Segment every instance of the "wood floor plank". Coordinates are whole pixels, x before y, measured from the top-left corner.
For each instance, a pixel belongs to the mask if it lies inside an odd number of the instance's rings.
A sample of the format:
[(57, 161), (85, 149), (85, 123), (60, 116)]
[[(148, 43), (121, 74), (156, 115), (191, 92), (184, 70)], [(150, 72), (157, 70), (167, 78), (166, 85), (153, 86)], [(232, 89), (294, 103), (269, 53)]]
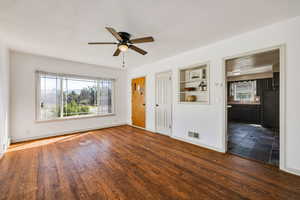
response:
[[(176, 141), (171, 143), (169, 142), (162, 142), (165, 140), (161, 139), (155, 142), (161, 144), (161, 145), (171, 149), (176, 149), (180, 151), (185, 152), (196, 157), (207, 161), (214, 164), (222, 167), (248, 176), (263, 182), (270, 184), (274, 184), (274, 186), (287, 187), (287, 189), (293, 189), (299, 192), (299, 188), (300, 180), (296, 176), (279, 171), (275, 168), (269, 165), (262, 165), (261, 163), (255, 162), (235, 156), (229, 154), (223, 155), (225, 154), (217, 154), (211, 150), (203, 149), (199, 152), (199, 148), (193, 148), (193, 145), (186, 146), (184, 142)], [(157, 134), (148, 134), (150, 133), (140, 129), (136, 132), (142, 133), (143, 135), (152, 137)], [(291, 179), (297, 183), (294, 185), (289, 185)], [(257, 173), (265, 174), (268, 176), (255, 176)], [(127, 132), (124, 128), (122, 132)]]
[(82, 133), (15, 144), (11, 146), (6, 154), (0, 161), (0, 200), (13, 199), (94, 199), (107, 200), (114, 199), (126, 200), (145, 199), (154, 200), (225, 199), (300, 199), (300, 177), (282, 172), (273, 167), (245, 159), (232, 155), (219, 153), (161, 135), (128, 126), (116, 127)]
[[(161, 192), (157, 194), (163, 194), (163, 198), (161, 197), (157, 197), (156, 199), (166, 199), (168, 196), (168, 199), (172, 199), (172, 195), (171, 197), (170, 194), (174, 193), (174, 196), (182, 197), (179, 199), (189, 199), (187, 195), (188, 193), (186, 192), (182, 194), (182, 190), (191, 189), (193, 188), (189, 186), (188, 188), (184, 187), (183, 188), (182, 182), (180, 189), (176, 188), (176, 185), (165, 185), (163, 181), (164, 178), (171, 179), (171, 181), (174, 177), (173, 174), (169, 175), (167, 170), (161, 177), (162, 174), (157, 172), (159, 172), (159, 167), (156, 167), (151, 164), (153, 163), (148, 163), (146, 162), (147, 158), (144, 156), (140, 157), (134, 154), (131, 154), (130, 149), (131, 148), (127, 146), (126, 148), (121, 148), (121, 146), (116, 145), (119, 151), (123, 153), (127, 152), (132, 155), (131, 156), (129, 160), (126, 160), (132, 165), (130, 170), (134, 169), (134, 168), (139, 170), (135, 170), (135, 173), (141, 171), (143, 172), (138, 174), (140, 178), (144, 178), (142, 180), (146, 183), (148, 187), (153, 187), (160, 191)], [(198, 195), (200, 195), (204, 197), (207, 192), (203, 190), (203, 192)], [(126, 156), (119, 156), (118, 160), (124, 160), (122, 159), (127, 157)], [(156, 161), (152, 161), (159, 165)], [(154, 184), (150, 184), (154, 182), (156, 183)], [(113, 143), (116, 144), (116, 142)], [(189, 193), (192, 194), (194, 193)]]
[[(156, 154), (150, 151), (152, 149), (148, 148), (144, 149), (138, 146), (134, 143), (130, 144), (129, 142), (124, 151), (127, 149), (132, 149), (132, 152), (139, 156), (138, 161), (143, 162), (141, 166), (151, 166), (152, 169), (155, 169), (156, 173), (163, 174), (165, 178), (170, 180), (176, 182), (175, 177), (177, 180), (178, 184), (182, 188), (179, 188), (183, 191), (184, 187), (183, 185), (186, 180), (189, 184), (191, 181), (195, 181), (194, 187), (189, 187), (186, 189), (194, 189), (197, 184), (201, 184), (201, 188), (197, 188), (197, 191), (190, 192), (192, 191), (186, 191), (187, 194), (196, 194), (194, 196), (201, 195), (205, 198), (204, 194), (209, 193), (208, 196), (212, 197), (213, 196), (216, 198), (220, 198), (225, 196), (229, 193), (225, 193), (224, 190), (228, 190), (225, 188), (221, 188), (219, 184), (212, 185), (210, 180), (202, 176), (200, 177), (188, 170), (185, 172), (190, 172), (188, 173), (182, 174), (182, 168), (174, 163), (170, 162), (166, 162), (167, 160), (166, 158), (162, 160), (160, 155), (162, 155), (165, 153), (159, 150), (160, 154)], [(234, 200), (236, 195), (234, 191), (230, 190), (230, 196)], [(183, 179), (183, 175), (187, 176), (187, 180)], [(153, 161), (157, 166), (152, 166)], [(162, 171), (160, 166), (165, 166)], [(160, 182), (161, 177), (156, 177)], [(237, 199), (241, 199), (241, 196), (237, 196)], [(135, 138), (135, 141), (138, 142), (138, 138)], [(174, 161), (178, 162), (178, 157)], [(175, 187), (173, 191), (178, 191)], [(201, 194), (197, 194), (198, 190)], [(115, 135), (118, 137), (119, 133)], [(116, 144), (119, 141), (115, 141)], [(126, 141), (124, 145), (128, 143)], [(169, 194), (172, 190), (168, 192)], [(180, 181), (178, 182), (178, 178)]]
[[(222, 174), (204, 167), (203, 166), (204, 163), (197, 163), (182, 157), (180, 157), (180, 152), (173, 154), (167, 153), (168, 149), (161, 149), (160, 150), (158, 146), (159, 153), (155, 152), (151, 152), (156, 155), (148, 160), (154, 161), (160, 165), (166, 166), (168, 169), (172, 168), (178, 172), (184, 171), (187, 172), (180, 177), (187, 177), (182, 181), (187, 181), (189, 182), (195, 178), (203, 188), (204, 184), (208, 184), (207, 190), (211, 191), (215, 194), (220, 193), (221, 196), (226, 196), (226, 194), (230, 194), (230, 196), (233, 200), (235, 195), (238, 199), (243, 198), (234, 191), (239, 191), (240, 193), (244, 193), (255, 196), (259, 197), (260, 191), (253, 189), (249, 185), (245, 184), (240, 184), (240, 182), (234, 181), (228, 178)], [(222, 186), (226, 183), (226, 187)], [(157, 156), (158, 160), (154, 157)], [(176, 163), (172, 162), (176, 160)], [(134, 143), (130, 145), (135, 145)], [(214, 165), (210, 167), (215, 167)], [(192, 165), (189, 164), (192, 162)], [(210, 177), (209, 179), (206, 177)], [(151, 151), (151, 149), (148, 150)]]
[[(165, 147), (165, 145), (157, 144), (152, 145), (157, 146), (154, 150), (159, 150), (160, 154), (158, 155), (167, 154), (166, 159), (172, 161), (173, 160), (177, 160), (177, 163), (181, 161), (183, 166), (189, 163), (187, 168), (185, 168), (186, 172), (190, 167), (199, 174), (213, 175), (210, 178), (214, 180), (217, 183), (226, 183), (227, 187), (231, 188), (235, 191), (239, 191), (241, 193), (249, 193), (248, 195), (256, 196), (258, 199), (262, 195), (268, 194), (271, 199), (273, 195), (277, 195), (277, 193), (271, 192), (278, 188), (273, 185), (269, 185), (274, 188), (267, 187), (254, 179), (248, 176), (243, 175), (231, 170), (222, 168), (218, 165), (207, 162), (200, 158), (194, 157), (194, 158), (187, 154), (189, 158), (185, 158), (182, 156), (182, 152), (172, 149), (169, 147)], [(286, 193), (282, 196), (289, 196), (293, 195), (293, 191), (282, 191)], [(134, 145), (139, 142), (137, 136), (135, 139), (135, 143), (130, 144)], [(261, 187), (261, 190), (254, 189)], [(173, 150), (176, 153), (171, 154)], [(197, 163), (197, 160), (202, 161)], [(122, 134), (120, 131), (118, 135)], [(193, 165), (190, 165), (192, 161)], [(250, 184), (247, 183), (252, 183)]]

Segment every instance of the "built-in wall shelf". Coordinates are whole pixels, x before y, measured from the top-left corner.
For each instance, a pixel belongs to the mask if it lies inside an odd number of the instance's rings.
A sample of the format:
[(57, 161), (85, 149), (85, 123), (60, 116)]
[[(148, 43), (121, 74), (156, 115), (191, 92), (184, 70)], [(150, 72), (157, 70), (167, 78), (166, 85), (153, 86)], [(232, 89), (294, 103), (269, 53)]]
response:
[(179, 82), (181, 83), (181, 84), (194, 82), (198, 82), (205, 81), (206, 83), (207, 79), (195, 79), (193, 80), (188, 80)]
[(202, 93), (200, 94), (206, 93), (209, 91), (184, 91), (179, 93), (200, 93), (198, 94)]
[(182, 68), (179, 69), (179, 89), (178, 94), (180, 103), (193, 103), (208, 104), (209, 102), (209, 65), (208, 63), (204, 63), (202, 64), (198, 64)]

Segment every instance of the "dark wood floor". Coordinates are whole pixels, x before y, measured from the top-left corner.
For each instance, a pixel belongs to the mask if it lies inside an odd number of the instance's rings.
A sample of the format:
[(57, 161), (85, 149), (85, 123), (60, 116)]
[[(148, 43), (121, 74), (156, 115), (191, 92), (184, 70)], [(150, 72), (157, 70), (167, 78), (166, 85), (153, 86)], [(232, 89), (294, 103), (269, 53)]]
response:
[(12, 146), (0, 162), (0, 199), (57, 199), (127, 199), (131, 200), (140, 199), (151, 199), (155, 200), (164, 199), (174, 200), (179, 199), (253, 199), (257, 200), (264, 199), (300, 199), (300, 177), (281, 172), (273, 167), (248, 160), (232, 155), (218, 153), (163, 136), (127, 126), (121, 126), (101, 130), (67, 136), (16, 144)]

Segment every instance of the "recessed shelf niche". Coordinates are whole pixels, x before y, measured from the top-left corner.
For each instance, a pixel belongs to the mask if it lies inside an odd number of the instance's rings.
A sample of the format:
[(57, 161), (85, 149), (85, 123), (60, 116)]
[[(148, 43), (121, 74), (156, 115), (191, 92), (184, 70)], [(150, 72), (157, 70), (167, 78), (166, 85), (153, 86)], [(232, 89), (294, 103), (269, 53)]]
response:
[(179, 69), (179, 90), (178, 94), (180, 103), (196, 103), (209, 104), (209, 67), (208, 62), (204, 64), (195, 65), (185, 68)]

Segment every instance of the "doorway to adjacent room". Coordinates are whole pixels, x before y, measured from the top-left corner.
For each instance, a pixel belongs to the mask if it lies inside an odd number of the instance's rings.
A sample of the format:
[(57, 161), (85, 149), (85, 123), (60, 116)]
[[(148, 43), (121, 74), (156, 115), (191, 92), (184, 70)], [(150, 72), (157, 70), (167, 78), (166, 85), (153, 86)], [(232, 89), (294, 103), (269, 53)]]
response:
[(247, 158), (252, 159), (276, 166), (279, 166), (280, 146), (280, 84), (280, 48), (227, 59), (225, 62), (226, 68), (227, 117), (227, 152)]

